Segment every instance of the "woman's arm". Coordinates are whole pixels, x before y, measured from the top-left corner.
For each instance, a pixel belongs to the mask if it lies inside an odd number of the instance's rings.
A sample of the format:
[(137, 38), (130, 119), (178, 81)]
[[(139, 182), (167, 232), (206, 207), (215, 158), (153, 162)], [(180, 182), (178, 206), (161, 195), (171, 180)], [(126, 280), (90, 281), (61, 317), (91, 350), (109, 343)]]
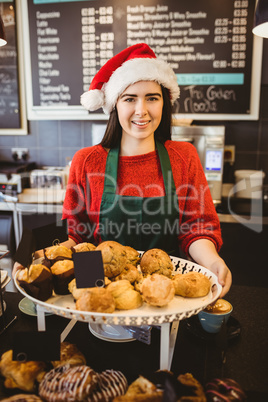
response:
[[(62, 245), (68, 248), (70, 248), (76, 245), (76, 243), (73, 239), (69, 238), (67, 241), (60, 243)], [(19, 269), (23, 269), (24, 268), (19, 262), (15, 262), (13, 266), (12, 275), (12, 277), (14, 277), (16, 273)], [(35, 259), (43, 257), (43, 250), (37, 250), (35, 253)]]
[(210, 270), (217, 275), (219, 282), (222, 286), (222, 291), (219, 297), (223, 297), (229, 290), (231, 286), (232, 282), (232, 276), (230, 271), (226, 265), (223, 259), (219, 256), (213, 243), (213, 242), (207, 239), (200, 239), (195, 241), (190, 245), (189, 249), (189, 253), (192, 259), (197, 263), (205, 267)]

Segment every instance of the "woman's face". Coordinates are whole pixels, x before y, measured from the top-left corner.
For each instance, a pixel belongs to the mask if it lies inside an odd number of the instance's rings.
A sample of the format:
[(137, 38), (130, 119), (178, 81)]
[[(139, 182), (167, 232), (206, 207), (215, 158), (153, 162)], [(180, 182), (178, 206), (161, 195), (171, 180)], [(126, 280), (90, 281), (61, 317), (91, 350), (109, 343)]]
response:
[(126, 88), (126, 89), (120, 96), (117, 102), (118, 119), (122, 127), (122, 137), (126, 138), (131, 137), (137, 139), (146, 139), (151, 136), (154, 136), (154, 133), (161, 121), (162, 116), (163, 102), (162, 90), (159, 84), (153, 81), (140, 81)]

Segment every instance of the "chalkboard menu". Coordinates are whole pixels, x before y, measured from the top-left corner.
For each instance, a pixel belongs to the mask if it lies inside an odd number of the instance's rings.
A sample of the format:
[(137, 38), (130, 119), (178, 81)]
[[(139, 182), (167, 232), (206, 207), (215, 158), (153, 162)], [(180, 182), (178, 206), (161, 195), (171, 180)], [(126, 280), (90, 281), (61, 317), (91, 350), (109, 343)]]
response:
[(17, 46), (17, 33), (15, 9), (15, 1), (7, 1), (5, 2), (0, 2), (0, 11), (3, 21), (5, 29), (7, 44), (0, 48), (0, 134), (26, 134), (24, 110), (21, 104), (22, 100), (20, 90), (21, 92), (19, 72), (19, 66)]
[[(252, 28), (255, 0), (179, 0), (116, 0), (68, 1), (24, 0), (28, 7), (27, 18), (29, 45), (29, 66), (26, 70), (31, 72), (29, 104), (33, 119), (43, 116), (47, 118), (78, 118), (99, 119), (106, 118), (100, 110), (92, 113), (85, 112), (80, 105), (80, 95), (87, 90), (94, 75), (107, 60), (126, 47), (139, 42), (145, 42), (150, 45), (158, 57), (165, 59), (173, 68), (177, 76), (181, 91), (180, 99), (174, 105), (174, 115), (198, 119), (226, 119), (235, 118), (255, 119), (258, 113), (261, 61), (261, 40), (253, 39)], [(254, 50), (258, 40), (258, 51)]]

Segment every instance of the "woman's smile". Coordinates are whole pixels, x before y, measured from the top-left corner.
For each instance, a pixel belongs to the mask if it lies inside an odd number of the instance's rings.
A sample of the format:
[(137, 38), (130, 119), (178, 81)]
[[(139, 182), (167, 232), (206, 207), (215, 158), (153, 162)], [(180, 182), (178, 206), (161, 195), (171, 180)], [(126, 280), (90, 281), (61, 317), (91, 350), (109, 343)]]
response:
[(150, 123), (150, 120), (146, 120), (148, 121), (132, 121), (132, 123), (142, 128), (143, 128)]

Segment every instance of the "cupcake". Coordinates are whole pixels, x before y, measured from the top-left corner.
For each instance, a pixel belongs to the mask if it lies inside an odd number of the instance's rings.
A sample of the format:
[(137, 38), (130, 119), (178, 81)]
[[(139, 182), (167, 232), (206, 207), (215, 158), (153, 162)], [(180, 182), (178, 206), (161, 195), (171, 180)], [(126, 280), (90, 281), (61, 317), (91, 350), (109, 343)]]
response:
[(69, 294), (68, 284), (74, 279), (74, 264), (72, 260), (59, 260), (52, 265), (51, 270), (52, 273), (54, 290), (56, 294), (63, 295)]
[(42, 301), (46, 300), (52, 296), (53, 288), (53, 278), (50, 269), (45, 266), (41, 264), (35, 264), (37, 265), (32, 265), (28, 268), (23, 269), (18, 272), (17, 276), (17, 280), (19, 284), (26, 292), (28, 294), (33, 297)]
[(46, 249), (44, 249), (44, 257), (45, 257), (43, 262), (46, 266), (50, 268), (54, 263), (60, 260), (64, 260), (67, 259), (71, 260), (72, 258), (72, 250), (62, 245), (55, 245), (57, 246), (53, 246)]

